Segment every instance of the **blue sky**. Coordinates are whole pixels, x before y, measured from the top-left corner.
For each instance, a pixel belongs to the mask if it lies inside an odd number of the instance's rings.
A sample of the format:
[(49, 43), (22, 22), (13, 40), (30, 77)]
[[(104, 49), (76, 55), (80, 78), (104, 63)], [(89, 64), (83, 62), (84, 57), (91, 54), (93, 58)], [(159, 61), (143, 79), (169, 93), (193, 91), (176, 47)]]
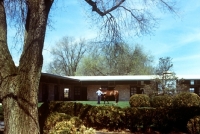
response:
[[(158, 60), (160, 57), (164, 57), (168, 56), (172, 58), (172, 61), (174, 65), (173, 69), (176, 74), (200, 75), (200, 17), (200, 0), (178, 0), (178, 5), (179, 9), (177, 14), (169, 14), (171, 13), (162, 14), (159, 12), (155, 12), (155, 16), (160, 18), (158, 28), (150, 35), (146, 35), (138, 37), (133, 36), (129, 39), (128, 43), (133, 44), (139, 44), (143, 47), (146, 52), (154, 56), (155, 63), (153, 64), (157, 65)], [(90, 7), (81, 2), (77, 0), (69, 0), (67, 1), (63, 1), (54, 5), (50, 18), (51, 18), (51, 24), (54, 28), (48, 28), (46, 33), (45, 44), (43, 53), (44, 57), (44, 67), (51, 60), (49, 51), (50, 51), (52, 45), (59, 41), (63, 36), (71, 36), (76, 38), (80, 38), (91, 39), (95, 37), (97, 33), (97, 31), (90, 23), (89, 19), (86, 17), (85, 12), (86, 10), (90, 11)], [(60, 0), (57, 1), (60, 2)]]

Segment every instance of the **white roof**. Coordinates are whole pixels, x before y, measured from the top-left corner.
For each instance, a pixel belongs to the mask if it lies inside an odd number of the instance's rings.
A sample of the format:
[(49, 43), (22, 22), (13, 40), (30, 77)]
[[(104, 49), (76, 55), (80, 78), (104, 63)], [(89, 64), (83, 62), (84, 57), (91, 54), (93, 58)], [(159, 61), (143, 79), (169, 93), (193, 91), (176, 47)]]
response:
[[(124, 75), (122, 76), (66, 76), (67, 78), (76, 79), (82, 81), (127, 81), (142, 80), (148, 80), (155, 79), (156, 77), (156, 75), (126, 75), (126, 76)], [(177, 75), (178, 79), (182, 79), (182, 78), (186, 80), (192, 80), (199, 79), (200, 81), (200, 76), (198, 75), (178, 75), (178, 77)]]
[(114, 81), (125, 81), (140, 80), (149, 80), (154, 78), (154, 75), (134, 75), (130, 76), (68, 76), (68, 78), (77, 79), (79, 79), (81, 81), (109, 81), (107, 80)]

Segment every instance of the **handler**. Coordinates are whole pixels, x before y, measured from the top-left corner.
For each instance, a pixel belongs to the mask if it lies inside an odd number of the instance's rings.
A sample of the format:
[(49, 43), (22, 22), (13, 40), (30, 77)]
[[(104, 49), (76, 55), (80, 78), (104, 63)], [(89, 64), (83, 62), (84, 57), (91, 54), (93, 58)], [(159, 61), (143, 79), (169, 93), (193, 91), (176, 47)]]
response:
[(101, 96), (103, 93), (101, 90), (101, 88), (99, 88), (97, 92), (96, 92), (98, 96), (98, 100), (97, 104), (100, 104)]

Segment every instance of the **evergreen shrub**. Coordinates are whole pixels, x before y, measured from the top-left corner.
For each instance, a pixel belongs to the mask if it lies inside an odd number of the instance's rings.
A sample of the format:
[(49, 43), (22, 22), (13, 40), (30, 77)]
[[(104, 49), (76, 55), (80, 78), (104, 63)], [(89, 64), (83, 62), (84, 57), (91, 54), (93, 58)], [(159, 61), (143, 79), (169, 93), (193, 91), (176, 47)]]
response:
[(131, 107), (150, 107), (150, 100), (149, 96), (148, 96), (145, 94), (135, 94), (131, 96), (129, 100), (129, 103)]
[(97, 128), (98, 129), (106, 128), (112, 130), (122, 128), (124, 128), (125, 122), (124, 123), (125, 113), (122, 108), (113, 106), (93, 106), (88, 112), (84, 121), (88, 126)]
[(173, 105), (175, 108), (182, 107), (199, 107), (200, 105), (200, 98), (197, 94), (188, 92), (183, 92), (181, 93), (176, 95), (173, 100)]
[(72, 117), (69, 115), (67, 115), (64, 113), (53, 112), (49, 114), (45, 121), (42, 130), (43, 128), (43, 133), (46, 134), (48, 134), (51, 129), (55, 126), (57, 122), (66, 121), (64, 120), (68, 120)]
[(126, 107), (128, 108), (124, 108), (124, 111), (126, 115), (125, 121), (126, 123), (126, 128), (130, 129), (132, 132), (137, 131), (137, 130), (142, 128), (145, 129), (153, 124), (152, 120), (153, 122), (154, 112), (155, 108), (149, 107), (145, 107), (141, 108), (137, 107)]
[(168, 95), (162, 95), (158, 96), (153, 96), (150, 101), (152, 107), (172, 107), (173, 105), (173, 97)]

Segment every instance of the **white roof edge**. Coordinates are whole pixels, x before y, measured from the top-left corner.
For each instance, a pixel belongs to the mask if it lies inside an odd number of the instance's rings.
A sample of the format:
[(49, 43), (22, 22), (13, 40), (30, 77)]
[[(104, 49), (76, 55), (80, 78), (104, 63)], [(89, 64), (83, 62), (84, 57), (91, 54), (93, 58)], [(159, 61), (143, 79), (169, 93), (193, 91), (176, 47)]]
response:
[[(131, 80), (129, 81), (134, 80), (148, 80), (155, 79), (156, 77), (156, 75), (126, 75), (126, 76), (125, 75), (121, 76), (65, 76), (72, 79), (77, 79), (81, 81), (109, 81), (107, 80), (114, 81), (127, 81)], [(177, 79), (186, 79), (186, 80), (188, 79), (193, 80), (197, 79), (200, 80), (200, 76), (198, 75), (177, 75), (175, 76), (179, 78)]]

